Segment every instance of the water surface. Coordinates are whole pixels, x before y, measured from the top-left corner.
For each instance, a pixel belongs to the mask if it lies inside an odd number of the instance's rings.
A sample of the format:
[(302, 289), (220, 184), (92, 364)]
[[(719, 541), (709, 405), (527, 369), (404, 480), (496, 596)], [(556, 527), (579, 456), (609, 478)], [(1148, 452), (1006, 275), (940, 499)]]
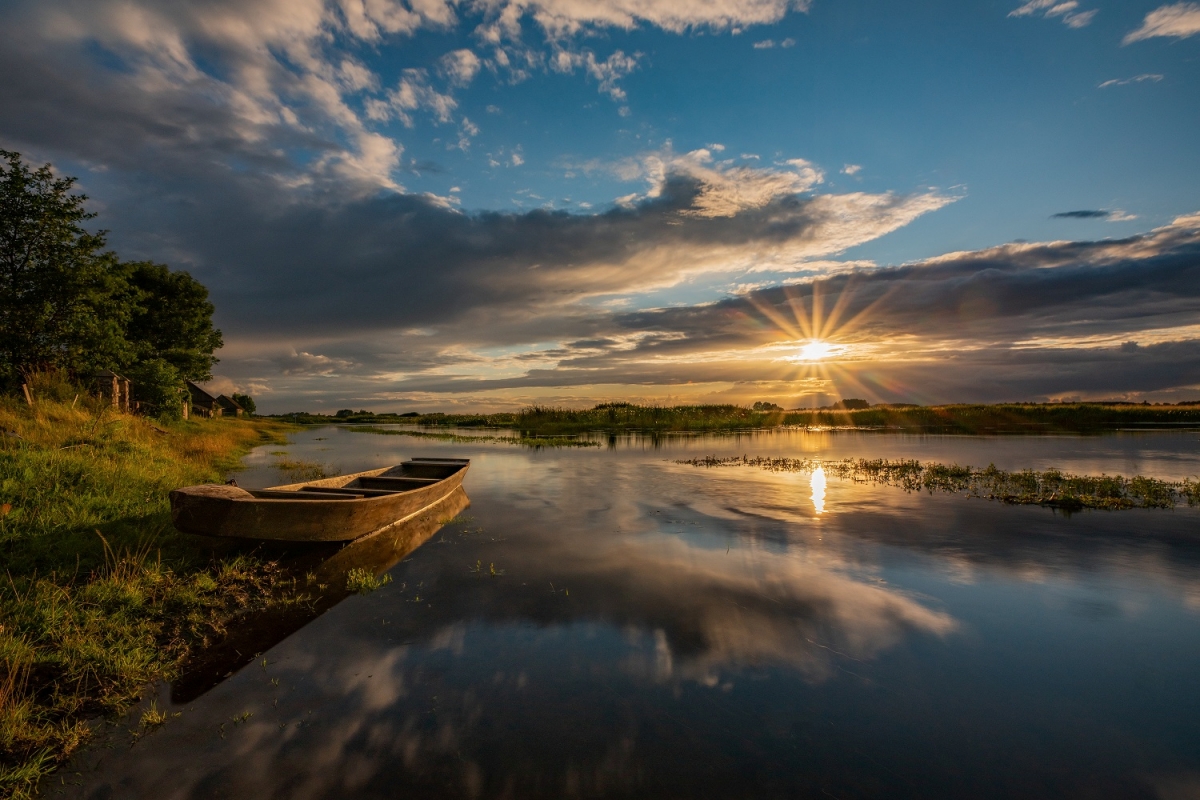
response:
[[(155, 702), (180, 716), (132, 745), (90, 749), (68, 772), (67, 796), (184, 798), (501, 797), (1200, 797), (1200, 509), (1062, 513), (964, 498), (743, 468), (701, 469), (674, 460), (709, 454), (914, 458), (965, 464), (1178, 478), (1200, 474), (1200, 434), (1183, 432), (1092, 437), (962, 437), (786, 432), (714, 437), (619, 437), (599, 448), (532, 451), (499, 443), (455, 444), (326, 428), (302, 432), (287, 452), (357, 471), (415, 456), (470, 456), (469, 507), (448, 525), (433, 519), (407, 550), (392, 549), (391, 583), (366, 596), (344, 595), (264, 644), (263, 652), (193, 692), (163, 687)], [(252, 454), (241, 485), (280, 484), (270, 446)]]

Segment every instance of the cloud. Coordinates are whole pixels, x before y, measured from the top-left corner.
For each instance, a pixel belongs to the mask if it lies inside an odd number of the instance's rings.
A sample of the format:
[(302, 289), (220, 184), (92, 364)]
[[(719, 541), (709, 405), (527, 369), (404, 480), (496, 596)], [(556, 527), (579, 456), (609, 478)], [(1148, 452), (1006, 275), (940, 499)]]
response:
[(1188, 38), (1200, 32), (1200, 4), (1188, 2), (1162, 6), (1146, 15), (1141, 27), (1127, 34), (1123, 40), (1123, 45), (1156, 37)]
[(479, 71), (481, 66), (481, 61), (475, 53), (468, 49), (459, 49), (445, 54), (438, 61), (439, 72), (457, 86), (466, 86), (471, 82)]
[(776, 42), (771, 39), (761, 40), (752, 44), (754, 49), (770, 49), (776, 47)]
[(841, 171), (844, 174), (851, 176), (858, 174), (862, 169), (861, 165), (850, 164), (846, 164)]
[(1030, 16), (1041, 13), (1044, 18), (1052, 18), (1061, 17), (1064, 24), (1072, 28), (1082, 28), (1089, 24), (1098, 12), (1096, 10), (1078, 11), (1079, 5), (1078, 0), (1030, 0), (1009, 13), (1008, 17), (1021, 17)]
[(577, 52), (563, 49), (556, 52), (550, 60), (551, 69), (561, 73), (571, 73), (581, 68), (590, 76), (598, 81), (600, 91), (608, 95), (615, 101), (624, 101), (627, 95), (617, 82), (637, 68), (641, 54), (626, 55), (623, 51), (617, 50), (605, 60), (600, 61), (592, 51), (586, 50)]
[[(742, 294), (713, 303), (632, 310), (586, 303), (558, 305), (539, 300), (506, 314), (504, 302), (472, 310), (473, 330), (463, 333), (452, 324), (422, 341), (428, 360), (442, 367), (415, 371), (390, 384), (390, 396), (423, 397), (425, 403), (495, 404), (508, 397), (578, 396), (580, 401), (635, 396), (744, 403), (767, 391), (801, 404), (803, 394), (815, 392), (909, 402), (985, 401), (1073, 396), (1139, 399), (1148, 395), (1185, 399), (1200, 390), (1200, 213), (1147, 233), (1118, 240), (1013, 244), (891, 267), (812, 263), (809, 277), (787, 285), (744, 287)], [(786, 357), (811, 336), (801, 321), (812, 318), (815, 305), (823, 308), (821, 335), (839, 347), (839, 359), (818, 371)], [(503, 343), (514, 357), (492, 358), (485, 374), (468, 359), (455, 367), (450, 341), (464, 354)], [(375, 336), (380, 352), (398, 349), (384, 337)], [(524, 274), (537, 281), (548, 263)], [(531, 350), (531, 341), (565, 343)], [(653, 259), (641, 263), (653, 272)]]
[(583, 0), (523, 0), (519, 2), (500, 2), (490, 6), (489, 20), (479, 27), (478, 35), (484, 40), (493, 41), (519, 36), (521, 18), (528, 15), (553, 39), (561, 39), (604, 28), (631, 30), (642, 24), (648, 24), (673, 33), (683, 33), (690, 30), (737, 31), (751, 26), (778, 23), (790, 11), (807, 12), (811, 0), (716, 0), (700, 3), (682, 3), (670, 0), (587, 2)]
[(1097, 88), (1107, 88), (1113, 86), (1121, 86), (1149, 81), (1154, 82), (1160, 82), (1165, 77), (1160, 74), (1142, 74), (1140, 75), (1126, 79), (1110, 79), (1099, 84)]
[(1118, 222), (1129, 221), (1137, 218), (1137, 216), (1129, 214), (1119, 209), (1114, 210), (1079, 210), (1062, 212), (1051, 215), (1051, 219), (1101, 219), (1112, 222)]

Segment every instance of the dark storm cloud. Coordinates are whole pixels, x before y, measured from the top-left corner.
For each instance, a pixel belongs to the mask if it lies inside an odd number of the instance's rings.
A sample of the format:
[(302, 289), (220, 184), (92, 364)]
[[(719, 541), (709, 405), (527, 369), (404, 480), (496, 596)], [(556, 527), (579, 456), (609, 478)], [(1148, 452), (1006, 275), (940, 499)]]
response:
[(1056, 218), (1077, 219), (1106, 219), (1110, 216), (1111, 212), (1103, 210), (1078, 210), (1074, 211), (1061, 212), (1051, 215), (1052, 219)]
[(844, 303), (838, 321), (858, 320), (839, 334), (859, 340), (875, 340), (901, 334), (980, 342), (1009, 342), (1037, 337), (1107, 334), (1192, 324), (1200, 319), (1200, 217), (1191, 217), (1144, 235), (1119, 240), (1005, 246), (896, 267), (852, 271), (802, 285), (767, 288), (709, 305), (644, 311), (620, 316), (616, 321), (629, 329), (676, 332), (681, 338), (656, 340), (650, 346), (665, 350), (686, 348), (701, 340), (706, 348), (740, 341), (768, 341), (775, 331), (767, 322), (811, 317), (815, 294), (826, 319), (836, 303)]

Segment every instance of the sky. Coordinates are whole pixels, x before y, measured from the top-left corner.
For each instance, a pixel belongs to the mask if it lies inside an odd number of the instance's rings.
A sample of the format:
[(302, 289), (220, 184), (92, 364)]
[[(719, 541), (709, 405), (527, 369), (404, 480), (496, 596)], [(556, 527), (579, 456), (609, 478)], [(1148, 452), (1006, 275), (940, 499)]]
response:
[(253, 394), (261, 411), (506, 411), (534, 403), (580, 407), (617, 400), (665, 404), (774, 402), (792, 409), (848, 398), (919, 403), (1116, 399), (1174, 403), (1200, 396), (1200, 2), (1078, 0), (414, 0), (0, 0), (0, 146), (77, 179), (116, 253), (185, 269), (209, 287), (225, 342), (210, 388)]

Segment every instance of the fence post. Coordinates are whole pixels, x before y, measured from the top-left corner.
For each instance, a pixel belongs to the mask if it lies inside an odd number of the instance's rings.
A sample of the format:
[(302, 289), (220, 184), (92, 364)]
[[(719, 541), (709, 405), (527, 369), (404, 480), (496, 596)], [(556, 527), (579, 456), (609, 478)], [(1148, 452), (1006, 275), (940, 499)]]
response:
[(34, 405), (32, 395), (29, 388), (27, 384), (23, 383), (22, 386), (23, 391), (27, 404), (31, 407)]

